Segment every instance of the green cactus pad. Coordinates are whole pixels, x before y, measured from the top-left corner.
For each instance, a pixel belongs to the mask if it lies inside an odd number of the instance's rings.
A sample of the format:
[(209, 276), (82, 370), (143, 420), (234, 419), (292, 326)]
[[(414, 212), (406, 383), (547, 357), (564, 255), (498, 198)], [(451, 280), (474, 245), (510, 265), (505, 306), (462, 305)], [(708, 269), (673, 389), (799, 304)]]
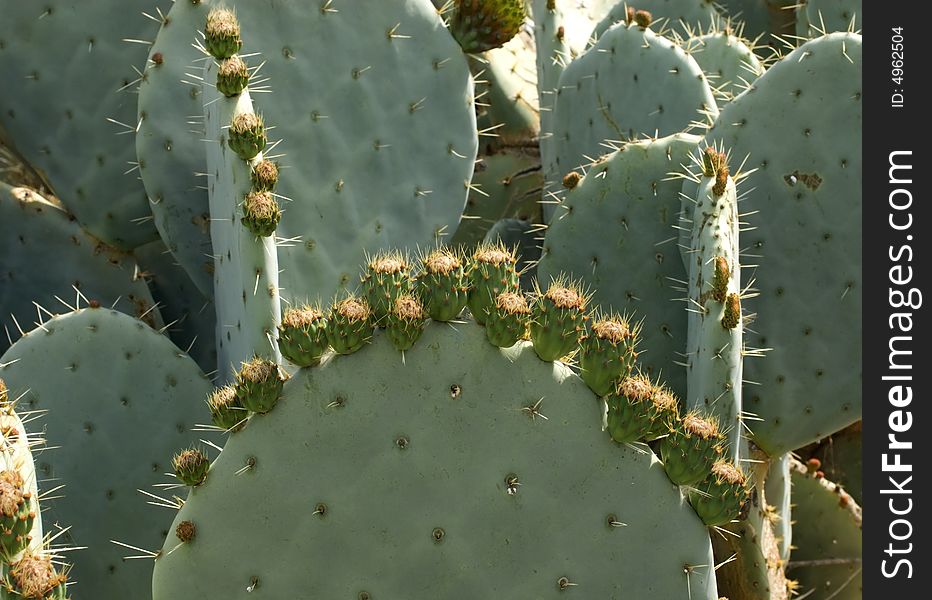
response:
[(438, 248), (430, 252), (421, 260), (422, 272), (418, 279), (419, 291), (429, 316), (434, 320), (443, 322), (450, 321), (458, 317), (466, 306), (469, 288), (463, 265), (462, 256), (446, 248)]
[(719, 460), (713, 464), (707, 477), (689, 493), (689, 500), (699, 516), (707, 525), (711, 527), (724, 525), (738, 518), (742, 508), (748, 497), (747, 481), (741, 470), (728, 460)]
[[(358, 2), (322, 1), (311, 10), (304, 3), (277, 0), (204, 0), (201, 3), (174, 2), (152, 50), (161, 53), (164, 61), (157, 69), (150, 65), (139, 93), (139, 116), (141, 117), (137, 145), (142, 173), (158, 228), (180, 262), (207, 292), (212, 290), (204, 254), (211, 254), (203, 134), (199, 123), (189, 124), (189, 115), (203, 114), (201, 84), (185, 74), (200, 74), (205, 56), (192, 46), (213, 7), (222, 5), (234, 10), (243, 28), (244, 54), (261, 53), (261, 78), (268, 78), (268, 84), (253, 79), (249, 85), (267, 123), (284, 137), (275, 152), (282, 155), (274, 159), (289, 167), (276, 192), (291, 200), (277, 237), (292, 240), (278, 248), (283, 300), (297, 306), (315, 298), (331, 298), (338, 290), (356, 285), (355, 274), (368, 252), (405, 245), (427, 247), (435, 243), (438, 234), (453, 234), (462, 214), (478, 143), (473, 101), (474, 89), (464, 54), (428, 0), (382, 0), (376, 6)], [(182, 80), (198, 84), (194, 88), (178, 84)]]
[(250, 411), (263, 414), (272, 410), (280, 398), (285, 378), (284, 373), (277, 364), (269, 360), (257, 357), (247, 362), (244, 362), (236, 374), (234, 388), (235, 386), (236, 394), (244, 408)]
[[(560, 77), (567, 65), (585, 50), (594, 26), (615, 6), (617, 0), (594, 0), (583, 4), (577, 3), (556, 2), (552, 0), (532, 0), (532, 11), (534, 19), (534, 40), (537, 51), (537, 81), (540, 112), (540, 149), (542, 166), (553, 164), (557, 147), (554, 140), (553, 111), (559, 87)], [(544, 196), (546, 201), (549, 193), (555, 192), (560, 179), (547, 180)], [(545, 207), (545, 214), (548, 220), (553, 211)]]
[(487, 310), (485, 323), (487, 339), (491, 344), (500, 348), (509, 348), (525, 337), (531, 312), (526, 299), (520, 292), (505, 291), (497, 296), (494, 305)]
[(387, 335), (396, 349), (400, 351), (405, 351), (410, 349), (423, 333), (428, 317), (421, 302), (417, 296), (409, 294), (402, 294), (395, 299), (393, 308), (387, 317), (386, 322)]
[(473, 316), (478, 323), (484, 323), (489, 311), (493, 308), (499, 295), (505, 292), (517, 292), (519, 288), (519, 278), (516, 268), (517, 258), (516, 253), (513, 249), (509, 250), (501, 243), (480, 245), (472, 255), (469, 266), (470, 291), (468, 297), (468, 305)]
[(788, 565), (787, 577), (796, 581), (799, 594), (810, 593), (809, 597), (819, 600), (858, 600), (863, 597), (862, 578), (862, 510), (852, 497), (837, 484), (815, 474), (808, 473), (804, 465), (794, 460), (791, 466), (793, 491), (793, 548)]
[(479, 109), (477, 121), (479, 129), (494, 138), (484, 140), (483, 154), (488, 155), (491, 149), (497, 150), (512, 148), (518, 149), (529, 146), (531, 150), (536, 150), (536, 143), (540, 130), (540, 117), (538, 97), (534, 41), (526, 30), (501, 47), (488, 51), (479, 56), (470, 56), (470, 69), (476, 76), (476, 91), (482, 105)]
[(689, 302), (686, 356), (687, 392), (685, 400), (688, 407), (713, 416), (728, 433), (727, 456), (738, 465), (745, 457), (744, 439), (745, 427), (741, 421), (743, 397), (744, 338), (740, 297), (742, 290), (740, 256), (738, 202), (735, 181), (730, 177), (726, 154), (707, 146), (696, 162), (702, 162), (702, 173), (696, 175), (698, 183), (694, 197), (683, 198), (684, 211), (681, 217), (681, 229), (690, 230), (688, 246), (683, 249), (683, 257), (688, 263), (688, 292)]
[(631, 326), (628, 320), (618, 315), (598, 315), (592, 318), (591, 324), (580, 338), (580, 350), (578, 356), (581, 377), (595, 394), (602, 397), (614, 390), (616, 383), (629, 376), (633, 368), (636, 356), (635, 348), (638, 336), (638, 328)]
[(593, 29), (591, 36), (593, 40), (597, 40), (604, 35), (607, 30), (620, 23), (629, 21), (627, 10), (648, 12), (652, 18), (651, 25), (654, 30), (668, 32), (673, 35), (688, 37), (695, 31), (709, 29), (718, 24), (722, 17), (713, 0), (633, 0), (629, 2), (618, 2)]
[(327, 327), (327, 320), (325, 314), (318, 308), (307, 306), (292, 308), (285, 311), (279, 329), (279, 348), (283, 356), (293, 364), (300, 367), (306, 367), (315, 365), (319, 362), (329, 346), (326, 335)]
[(727, 105), (706, 140), (729, 147), (732, 157), (749, 157), (744, 169), (756, 169), (744, 184), (753, 190), (742, 203), (741, 212), (756, 213), (753, 229), (742, 234), (741, 247), (753, 249), (757, 266), (759, 295), (754, 298), (754, 310), (761, 317), (744, 340), (749, 348), (772, 348), (764, 359), (746, 361), (743, 378), (758, 383), (745, 392), (743, 410), (760, 418), (749, 423), (755, 443), (774, 457), (826, 436), (858, 420), (861, 412), (861, 321), (861, 120), (861, 36), (854, 34), (836, 33), (806, 43), (771, 67), (749, 91)]
[(170, 467), (172, 453), (191, 442), (189, 429), (199, 423), (209, 423), (209, 412), (203, 400), (213, 387), (195, 363), (169, 341), (137, 320), (113, 310), (88, 308), (51, 319), (19, 340), (0, 358), (0, 374), (22, 410), (43, 410), (44, 437), (65, 450), (44, 453), (35, 460), (38, 476), (66, 485), (60, 498), (42, 502), (45, 519), (72, 526), (60, 543), (87, 547), (71, 573), (87, 596), (99, 598), (147, 598), (152, 567), (141, 561), (122, 561), (127, 552), (109, 541), (113, 540), (152, 549), (167, 529), (166, 513), (139, 518), (146, 501), (134, 490), (151, 488)]
[(29, 553), (12, 564), (0, 563), (0, 600), (24, 600), (28, 599), (49, 600), (66, 600), (67, 596), (66, 584), (68, 579), (67, 574), (58, 570), (53, 562), (53, 556), (44, 553), (38, 554)]
[[(138, 123), (136, 90), (140, 81), (139, 70), (146, 66), (157, 72), (161, 55), (150, 51), (148, 42), (154, 38), (159, 24), (143, 14), (158, 15), (156, 9), (168, 10), (168, 0), (129, 0), (120, 4), (117, 19), (114, 4), (103, 2), (75, 4), (73, 0), (50, 0), (39, 3), (4, 2), (0, 34), (0, 121), (19, 152), (31, 164), (43, 172), (66, 207), (89, 233), (102, 241), (126, 251), (157, 238), (145, 190), (139, 182), (133, 139)], [(177, 128), (187, 128), (182, 117)], [(171, 78), (175, 84), (181, 76)]]
[(814, 38), (824, 34), (835, 32), (860, 31), (862, 24), (862, 0), (809, 0), (796, 5), (796, 35), (802, 38)]
[(525, 0), (456, 0), (449, 24), (451, 33), (466, 53), (478, 53), (501, 47), (519, 33), (527, 15)]
[[(448, 600), (487, 598), (536, 598), (557, 600), (584, 592), (585, 597), (662, 598), (666, 600), (717, 600), (708, 532), (667, 478), (655, 456), (613, 444), (601, 429), (599, 402), (566, 366), (541, 362), (526, 341), (504, 352), (487, 344), (482, 329), (468, 322), (454, 328), (441, 324), (430, 325), (401, 365), (395, 349), (382, 335), (364, 352), (323, 362), (319, 368), (301, 370), (286, 384), (284, 396), (277, 409), (230, 438), (204, 484), (191, 493), (168, 532), (152, 578), (155, 599), (167, 600), (279, 598), (441, 598)], [(184, 521), (196, 525), (197, 539), (181, 543), (174, 531)], [(644, 539), (665, 552), (643, 552)], [(247, 543), (250, 552), (228, 552)]]
[[(90, 299), (144, 319), (154, 327), (163, 327), (163, 319), (133, 257), (108, 246), (86, 233), (65, 211), (26, 188), (10, 187), (0, 182), (0, 327), (15, 340), (19, 330), (28, 331), (37, 320), (41, 321), (53, 314), (69, 310), (63, 302), (87, 304)], [(7, 335), (0, 332), (0, 353), (8, 347)], [(78, 288), (85, 299), (78, 298), (74, 287)], [(43, 308), (39, 312), (36, 304)]]
[[(606, 32), (593, 47), (568, 66), (561, 76), (553, 111), (553, 142), (555, 149), (553, 160), (544, 163), (545, 177), (552, 190), (565, 174), (591, 162), (627, 141), (646, 136), (666, 136), (694, 128), (698, 131), (719, 114), (712, 89), (696, 61), (674, 42), (636, 25), (619, 24)], [(551, 222), (563, 213), (551, 205), (544, 206)]]
[(667, 389), (653, 384), (647, 376), (640, 374), (627, 377), (619, 382), (616, 390), (605, 398), (607, 405), (607, 429), (613, 440), (619, 443), (629, 443), (639, 441), (652, 441), (668, 434), (678, 417), (678, 406), (676, 397)]
[(672, 427), (668, 435), (660, 441), (660, 451), (667, 474), (674, 483), (681, 486), (692, 485), (706, 479), (716, 461), (722, 456), (724, 436), (719, 432), (718, 425), (714, 419), (705, 418), (695, 413), (690, 413)]
[(588, 296), (580, 288), (578, 284), (559, 279), (552, 282), (545, 293), (539, 289), (531, 306), (531, 316), (529, 326), (530, 338), (536, 353), (543, 361), (556, 361), (576, 350), (580, 335), (584, 328)]
[(371, 340), (374, 329), (374, 320), (371, 309), (365, 299), (350, 295), (335, 303), (331, 308), (328, 324), (327, 335), (328, 342), (335, 352), (339, 354), (350, 354), (359, 350), (366, 343)]
[(661, 374), (678, 395), (685, 395), (685, 369), (671, 364), (670, 359), (684, 350), (687, 336), (687, 312), (683, 303), (675, 301), (684, 297), (683, 284), (687, 276), (675, 241), (680, 206), (679, 191), (682, 184), (668, 175), (690, 161), (689, 156), (701, 139), (684, 133), (657, 140), (630, 143), (591, 167), (583, 178), (567, 193), (562, 206), (547, 230), (537, 277), (544, 279), (563, 273), (583, 280), (593, 291), (593, 303), (637, 316), (643, 323), (640, 334), (644, 348), (650, 349), (642, 358), (642, 367), (655, 378)]
[(217, 317), (216, 339), (220, 382), (229, 382), (239, 364), (258, 356), (277, 362), (281, 361), (276, 339), (281, 315), (278, 252), (275, 229), (281, 217), (277, 199), (272, 193), (255, 191), (252, 186), (254, 168), (266, 158), (261, 154), (266, 135), (262, 119), (257, 115), (249, 91), (228, 99), (206, 81), (211, 81), (219, 66), (214, 61), (206, 61), (203, 71), (202, 101), (207, 143), (202, 143), (206, 151), (208, 170), (211, 175), (207, 181), (211, 217), (210, 221), (214, 283), (214, 301)]
[(696, 61), (721, 99), (720, 105), (726, 103), (742, 92), (764, 72), (764, 66), (753, 50), (754, 44), (727, 30), (707, 33), (686, 39), (682, 44)]

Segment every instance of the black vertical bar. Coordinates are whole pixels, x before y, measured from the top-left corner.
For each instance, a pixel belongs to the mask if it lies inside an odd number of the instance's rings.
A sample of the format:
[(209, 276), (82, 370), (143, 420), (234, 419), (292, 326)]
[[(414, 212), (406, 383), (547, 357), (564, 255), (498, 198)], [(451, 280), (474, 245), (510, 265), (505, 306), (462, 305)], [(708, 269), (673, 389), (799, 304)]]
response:
[(929, 598), (927, 586), (919, 587), (929, 568), (930, 529), (926, 524), (931, 507), (923, 498), (932, 482), (927, 464), (932, 458), (929, 445), (932, 417), (927, 396), (932, 361), (920, 351), (930, 341), (928, 320), (922, 313), (923, 291), (927, 291), (932, 266), (929, 242), (932, 237), (932, 221), (924, 203), (930, 199), (923, 191), (925, 179), (931, 175), (926, 156), (918, 142), (924, 120), (920, 113), (928, 103), (923, 80), (929, 78), (925, 62), (927, 36), (920, 10), (926, 3), (907, 0), (880, 1), (864, 0), (861, 26), (866, 35), (863, 42), (863, 207), (864, 211), (863, 248), (863, 446), (864, 452), (863, 597), (867, 599)]

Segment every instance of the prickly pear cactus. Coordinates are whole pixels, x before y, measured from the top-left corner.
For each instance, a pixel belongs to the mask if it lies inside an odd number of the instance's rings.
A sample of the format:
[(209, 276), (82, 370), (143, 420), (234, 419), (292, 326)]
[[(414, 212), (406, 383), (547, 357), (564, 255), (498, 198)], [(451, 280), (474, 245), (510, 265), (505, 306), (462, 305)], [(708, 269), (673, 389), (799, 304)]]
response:
[(757, 265), (759, 296), (753, 301), (758, 317), (747, 343), (749, 347), (772, 348), (764, 359), (747, 362), (744, 378), (757, 383), (744, 397), (744, 409), (760, 418), (750, 423), (754, 441), (771, 456), (778, 456), (837, 431), (860, 418), (861, 402), (860, 377), (852, 375), (851, 368), (861, 362), (860, 320), (861, 316), (860, 266), (861, 262), (861, 38), (858, 34), (835, 33), (805, 43), (778, 62), (754, 83), (754, 89), (727, 104), (705, 140), (721, 144), (740, 160), (749, 155), (745, 170), (756, 169), (745, 184), (755, 190), (742, 202), (742, 212), (762, 211), (754, 229), (743, 234), (741, 246), (752, 250)]
[(217, 339), (218, 366), (221, 378), (227, 382), (241, 363), (259, 355), (280, 363), (277, 340), (280, 311), (278, 254), (275, 239), (275, 231), (281, 217), (281, 209), (273, 191), (278, 180), (278, 167), (263, 154), (269, 139), (266, 127), (253, 102), (245, 83), (252, 73), (237, 54), (243, 42), (239, 22), (233, 13), (224, 9), (210, 11), (205, 22), (204, 44), (209, 53), (203, 69), (204, 86), (202, 92), (208, 172), (208, 191), (211, 217), (211, 238), (213, 246), (215, 304), (217, 308)]
[(654, 29), (661, 29), (677, 35), (688, 36), (697, 30), (705, 30), (716, 26), (721, 19), (721, 15), (717, 9), (714, 0), (635, 0), (628, 2), (623, 0), (615, 5), (595, 27), (592, 33), (592, 39), (597, 40), (612, 26), (630, 20), (629, 12), (640, 10), (649, 12), (656, 24)]
[(166, 0), (132, 0), (120, 4), (121, 19), (114, 19), (114, 7), (106, 2), (76, 4), (73, 0), (51, 0), (37, 4), (3, 0), (0, 5), (4, 17), (0, 23), (0, 87), (5, 91), (0, 99), (0, 121), (24, 157), (46, 174), (56, 192), (83, 227), (94, 236), (125, 251), (156, 238), (145, 191), (139, 183), (132, 138), (137, 126), (135, 85), (139, 82), (139, 67), (146, 62), (147, 47), (159, 26), (143, 13), (155, 14), (171, 4)]
[[(568, 368), (539, 360), (527, 341), (503, 352), (489, 345), (481, 328), (470, 322), (453, 328), (433, 323), (403, 359), (382, 335), (363, 351), (297, 372), (272, 413), (251, 419), (242, 431), (231, 436), (203, 485), (193, 489), (171, 528), (155, 566), (153, 589), (155, 600), (212, 597), (249, 599), (257, 592), (270, 597), (405, 597), (412, 594), (449, 599), (503, 597), (561, 598), (575, 591), (593, 597), (717, 599), (708, 533), (650, 454), (614, 444), (602, 431), (600, 402)], [(659, 554), (638, 550), (645, 539), (666, 550)], [(250, 553), (228, 553), (248, 541)]]
[(107, 245), (86, 233), (64, 210), (27, 188), (12, 187), (0, 182), (0, 326), (6, 333), (0, 333), (0, 352), (8, 348), (8, 341), (33, 328), (35, 322), (68, 310), (68, 304), (74, 305), (76, 293), (143, 319), (156, 328), (165, 325), (134, 257)]
[(543, 280), (563, 273), (583, 279), (593, 290), (595, 304), (646, 319), (640, 333), (646, 351), (641, 358), (645, 370), (656, 376), (662, 375), (678, 395), (685, 395), (685, 369), (670, 362), (686, 348), (687, 311), (684, 303), (675, 301), (683, 298), (686, 275), (675, 240), (680, 203), (680, 180), (670, 178), (670, 173), (680, 171), (701, 139), (685, 133), (656, 140), (630, 143), (590, 167), (582, 180), (568, 179), (567, 184), (572, 185), (546, 233), (537, 276)]
[(765, 67), (754, 51), (757, 46), (751, 41), (744, 39), (727, 28), (684, 39), (682, 44), (699, 65), (719, 98), (719, 105), (722, 106), (749, 87), (764, 72)]
[(728, 433), (727, 455), (739, 465), (746, 452), (742, 447), (742, 437), (745, 432), (742, 419), (743, 360), (744, 356), (741, 277), (738, 204), (735, 182), (730, 173), (726, 155), (712, 147), (706, 147), (701, 156), (702, 172), (698, 178), (697, 194), (692, 200), (692, 219), (681, 219), (681, 227), (691, 227), (690, 246), (683, 253), (689, 264), (688, 288), (689, 292), (688, 332), (686, 350), (687, 393), (686, 404), (715, 418)]
[(189, 429), (196, 424), (210, 422), (205, 400), (212, 386), (193, 361), (163, 336), (133, 318), (105, 308), (85, 308), (47, 321), (16, 342), (0, 359), (0, 373), (21, 410), (44, 410), (45, 436), (62, 448), (43, 453), (36, 462), (38, 477), (64, 483), (63, 498), (44, 503), (46, 520), (72, 525), (65, 538), (71, 546), (86, 546), (72, 573), (87, 596), (103, 598), (145, 598), (152, 567), (143, 560), (123, 561), (122, 556), (140, 553), (113, 545), (112, 540), (140, 547), (154, 547), (169, 523), (154, 516), (140, 520), (139, 506), (145, 499), (135, 490), (148, 488), (169, 470), (172, 453), (189, 442)]
[(274, 0), (175, 2), (152, 50), (160, 54), (162, 63), (149, 65), (139, 95), (139, 111), (144, 117), (137, 140), (147, 191), (160, 202), (154, 208), (163, 235), (185, 268), (202, 273), (209, 242), (202, 215), (210, 214), (202, 177), (190, 186), (188, 174), (205, 173), (203, 130), (187, 123), (189, 114), (200, 114), (202, 101), (191, 102), (192, 89), (178, 81), (202, 82), (186, 76), (203, 68), (202, 57), (192, 46), (211, 8), (222, 5), (234, 10), (243, 28), (244, 44), (264, 65), (252, 92), (266, 91), (256, 98), (266, 122), (289, 128), (272, 157), (291, 167), (278, 187), (286, 214), (277, 232), (283, 299), (297, 304), (329, 298), (341, 287), (354, 285), (355, 271), (367, 252), (403, 244), (427, 246), (440, 234), (453, 234), (463, 210), (478, 144), (471, 79), (465, 57), (429, 0), (386, 0), (375, 7), (357, 2), (325, 1), (313, 11), (301, 3)]
[(794, 546), (788, 565), (788, 576), (796, 582), (795, 587), (800, 595), (805, 594), (816, 600), (838, 599), (843, 600), (856, 600), (862, 598), (861, 570), (862, 544), (861, 533), (862, 511), (853, 498), (839, 486), (795, 460), (792, 465), (793, 496)]
[[(693, 128), (700, 130), (719, 114), (712, 90), (696, 61), (674, 42), (632, 22), (619, 24), (609, 30), (584, 54), (570, 64), (561, 76), (553, 112), (553, 142), (556, 146), (552, 162), (543, 164), (547, 182), (558, 181), (571, 171), (589, 164), (626, 141), (646, 136), (666, 136)], [(550, 204), (545, 204), (546, 212), (552, 222), (561, 212)]]
[(796, 35), (803, 38), (811, 38), (833, 32), (860, 31), (861, 25), (861, 12), (862, 0), (807, 0), (796, 5)]

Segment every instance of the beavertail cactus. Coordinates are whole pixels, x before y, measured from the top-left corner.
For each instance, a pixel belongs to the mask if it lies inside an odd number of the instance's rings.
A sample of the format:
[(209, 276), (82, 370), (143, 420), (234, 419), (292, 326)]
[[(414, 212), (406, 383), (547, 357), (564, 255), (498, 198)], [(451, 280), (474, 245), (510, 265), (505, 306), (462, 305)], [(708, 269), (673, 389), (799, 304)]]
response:
[[(672, 485), (651, 452), (615, 445), (601, 429), (603, 405), (565, 365), (541, 361), (526, 340), (503, 352), (489, 344), (479, 326), (467, 321), (454, 327), (430, 324), (402, 362), (382, 331), (365, 351), (324, 361), (313, 369), (302, 369), (285, 385), (283, 397), (271, 412), (231, 436), (203, 484), (190, 494), (168, 531), (154, 571), (154, 600), (186, 600), (205, 597), (250, 598), (250, 590), (279, 599), (293, 596), (374, 598), (404, 596), (414, 589), (435, 598), (539, 597), (556, 599), (577, 589), (599, 598), (621, 593), (636, 598), (717, 599), (708, 530)], [(643, 553), (636, 541), (649, 538), (663, 553)], [(254, 550), (247, 554), (227, 551), (245, 542)]]

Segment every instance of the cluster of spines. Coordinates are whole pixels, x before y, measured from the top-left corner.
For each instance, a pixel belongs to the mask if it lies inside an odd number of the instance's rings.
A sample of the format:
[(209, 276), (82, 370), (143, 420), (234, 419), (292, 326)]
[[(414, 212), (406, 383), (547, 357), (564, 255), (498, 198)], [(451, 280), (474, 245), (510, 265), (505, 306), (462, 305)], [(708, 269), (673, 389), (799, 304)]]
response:
[[(242, 200), (242, 224), (258, 237), (267, 237), (273, 235), (283, 214), (273, 191), (278, 181), (278, 167), (274, 162), (263, 158), (255, 160), (265, 149), (268, 143), (267, 131), (261, 115), (247, 112), (238, 114), (232, 119), (227, 131), (227, 144), (242, 159), (250, 163), (252, 189)], [(219, 62), (215, 86), (225, 97), (237, 97), (249, 86), (250, 70), (246, 62), (237, 54), (242, 46), (239, 24), (234, 13), (226, 9), (220, 8), (211, 11), (208, 15), (204, 33), (204, 46), (211, 56)]]

